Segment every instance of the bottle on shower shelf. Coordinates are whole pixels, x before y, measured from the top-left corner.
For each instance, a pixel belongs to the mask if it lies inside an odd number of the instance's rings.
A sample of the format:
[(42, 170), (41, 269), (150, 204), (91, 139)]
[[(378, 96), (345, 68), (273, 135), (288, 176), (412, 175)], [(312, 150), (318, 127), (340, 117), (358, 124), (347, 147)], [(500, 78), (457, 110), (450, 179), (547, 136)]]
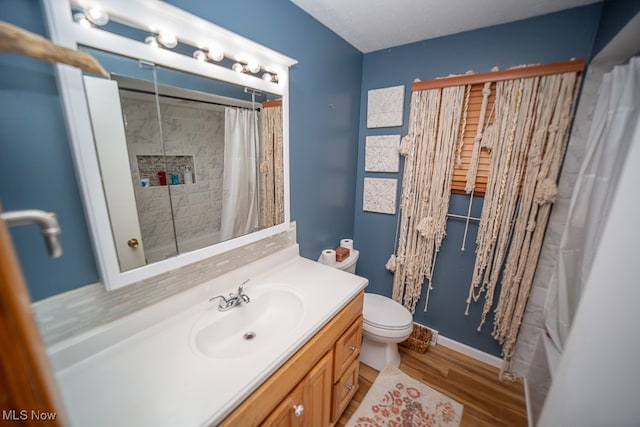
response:
[(184, 184), (192, 184), (193, 182), (193, 176), (190, 167), (187, 166), (183, 174), (184, 182)]
[(166, 185), (167, 185), (167, 179), (166, 172), (164, 171), (159, 171), (157, 174), (159, 181), (159, 185), (163, 186)]

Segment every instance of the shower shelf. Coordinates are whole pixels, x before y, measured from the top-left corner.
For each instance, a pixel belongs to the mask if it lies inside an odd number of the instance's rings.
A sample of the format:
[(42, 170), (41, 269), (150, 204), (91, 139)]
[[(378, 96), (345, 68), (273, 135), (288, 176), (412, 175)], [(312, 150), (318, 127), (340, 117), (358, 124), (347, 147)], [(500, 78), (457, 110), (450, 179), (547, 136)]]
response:
[[(195, 183), (194, 164), (194, 157), (191, 155), (136, 155), (136, 162), (140, 179), (148, 179), (150, 187), (173, 185), (178, 185), (189, 184), (184, 182), (184, 173), (187, 169), (192, 172), (192, 183)], [(166, 185), (161, 185), (158, 175), (160, 171), (166, 172)], [(176, 175), (180, 178), (178, 184), (171, 184), (171, 175)]]

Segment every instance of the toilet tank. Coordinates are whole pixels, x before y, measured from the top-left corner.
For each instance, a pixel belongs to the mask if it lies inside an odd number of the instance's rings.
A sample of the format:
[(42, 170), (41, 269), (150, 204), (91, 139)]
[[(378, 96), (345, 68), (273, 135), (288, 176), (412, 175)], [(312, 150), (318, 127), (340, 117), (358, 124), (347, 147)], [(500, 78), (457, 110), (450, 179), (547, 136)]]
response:
[[(344, 260), (340, 262), (336, 262), (332, 267), (337, 268), (346, 272), (353, 274), (355, 274), (356, 269), (356, 265), (359, 257), (359, 250), (352, 249), (350, 253), (349, 257)], [(324, 264), (321, 256), (318, 261), (319, 262)]]

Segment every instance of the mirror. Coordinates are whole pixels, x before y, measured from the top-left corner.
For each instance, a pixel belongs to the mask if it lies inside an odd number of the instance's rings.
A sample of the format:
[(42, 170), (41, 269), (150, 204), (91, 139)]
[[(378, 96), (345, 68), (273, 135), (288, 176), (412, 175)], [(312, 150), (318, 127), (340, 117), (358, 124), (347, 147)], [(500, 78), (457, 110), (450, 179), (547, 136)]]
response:
[[(72, 18), (81, 5), (74, 2), (44, 1), (53, 41), (89, 52), (109, 71), (109, 78), (82, 74), (68, 67), (58, 66), (57, 71), (72, 145), (101, 273), (107, 289), (115, 289), (227, 251), (288, 229), (288, 68), (296, 62), (169, 5), (145, 0), (124, 3), (114, 0), (103, 0), (100, 5), (112, 18), (107, 26), (85, 28)], [(219, 64), (197, 60), (190, 53), (208, 39), (229, 47)], [(170, 29), (178, 37), (174, 49), (161, 48), (147, 43), (151, 32), (157, 40), (163, 32), (156, 28)], [(159, 27), (151, 29), (143, 22), (134, 22), (131, 16), (139, 16)]]
[(282, 131), (281, 108), (275, 95), (216, 81), (109, 53), (82, 47), (91, 54), (110, 72), (110, 79), (84, 75), (85, 89), (108, 207), (111, 226), (122, 271), (216, 244), (285, 221), (282, 203), (275, 209), (275, 200), (283, 200), (282, 169)]

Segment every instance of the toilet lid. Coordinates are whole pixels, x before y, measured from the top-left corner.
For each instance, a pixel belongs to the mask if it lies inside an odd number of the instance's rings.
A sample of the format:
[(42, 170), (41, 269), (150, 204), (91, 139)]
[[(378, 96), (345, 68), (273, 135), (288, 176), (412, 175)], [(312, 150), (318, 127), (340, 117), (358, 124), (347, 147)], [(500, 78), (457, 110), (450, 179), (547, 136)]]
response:
[(412, 323), (412, 315), (406, 308), (392, 299), (376, 294), (365, 293), (364, 300), (364, 323), (383, 329), (404, 329)]

